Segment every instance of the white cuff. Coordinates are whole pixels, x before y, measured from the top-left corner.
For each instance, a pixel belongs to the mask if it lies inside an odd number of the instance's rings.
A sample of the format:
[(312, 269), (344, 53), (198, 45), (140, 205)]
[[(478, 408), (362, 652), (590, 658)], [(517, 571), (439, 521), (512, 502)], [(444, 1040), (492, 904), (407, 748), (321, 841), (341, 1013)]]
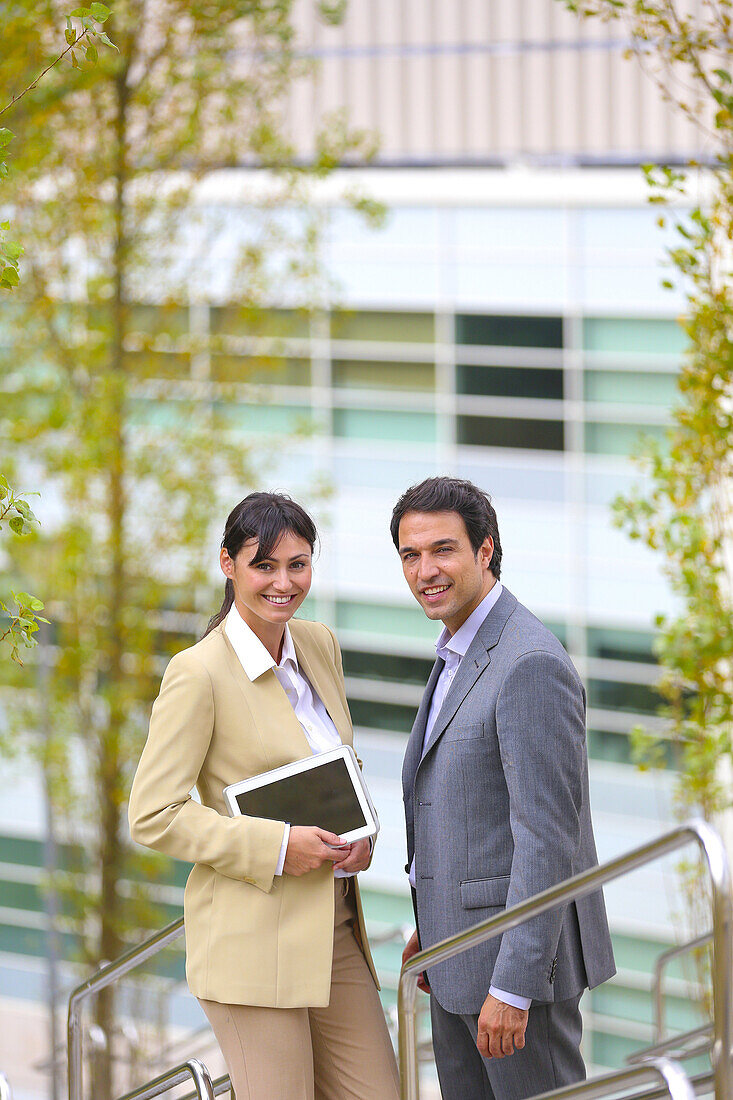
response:
[(506, 1004), (521, 1010), (527, 1010), (531, 1007), (532, 999), (498, 989), (492, 985), (489, 991), (492, 996)]
[(286, 823), (285, 826), (282, 843), (275, 871), (275, 876), (281, 876), (283, 873), (284, 865), (289, 839), (290, 825)]

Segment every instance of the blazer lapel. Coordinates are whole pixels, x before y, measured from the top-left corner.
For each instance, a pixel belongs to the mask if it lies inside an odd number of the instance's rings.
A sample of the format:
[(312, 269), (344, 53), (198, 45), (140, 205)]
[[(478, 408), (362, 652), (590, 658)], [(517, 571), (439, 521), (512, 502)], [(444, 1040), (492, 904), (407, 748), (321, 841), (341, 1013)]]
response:
[(426, 725), (433, 693), (439, 676), (444, 666), (443, 659), (437, 658), (435, 662), (421, 700), (408, 742), (403, 763), (403, 779), (406, 789), (411, 789), (413, 779), (421, 758)]
[(490, 663), (490, 650), (496, 646), (507, 622), (517, 603), (516, 599), (505, 587), (496, 603), (482, 623), (461, 662), (435, 722), (423, 755), (427, 754), (439, 738), (478, 679)]
[(286, 695), (273, 670), (269, 670), (251, 682), (222, 626), (221, 633), (227, 667), (234, 681), (242, 692), (244, 702), (251, 714), (260, 737), (264, 761), (262, 771), (269, 770), (285, 763), (311, 755), (311, 750), (304, 732)]
[(308, 644), (308, 638), (302, 639), (291, 630), (299, 665), (310, 683), (314, 691), (320, 698), (339, 734), (343, 744), (353, 746), (353, 730), (349, 716), (342, 703), (338, 687), (335, 668), (327, 661), (317, 647)]

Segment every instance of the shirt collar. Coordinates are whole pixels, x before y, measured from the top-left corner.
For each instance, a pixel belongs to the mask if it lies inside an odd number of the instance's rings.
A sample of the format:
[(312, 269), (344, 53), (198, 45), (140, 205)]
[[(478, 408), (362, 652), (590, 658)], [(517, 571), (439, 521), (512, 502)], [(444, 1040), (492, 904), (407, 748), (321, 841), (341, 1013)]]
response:
[(445, 661), (449, 654), (462, 658), (466, 653), (483, 622), (498, 600), (503, 590), (501, 583), (497, 580), (492, 588), (458, 630), (452, 636), (445, 625), (435, 644), (437, 656)]
[(234, 604), (233, 604), (225, 619), (225, 631), (246, 674), (251, 681), (256, 680), (268, 670), (283, 666), (290, 660), (298, 671), (298, 662), (292, 637), (287, 624), (285, 626), (281, 661), (279, 667), (267, 649), (249, 626), (242, 618)]

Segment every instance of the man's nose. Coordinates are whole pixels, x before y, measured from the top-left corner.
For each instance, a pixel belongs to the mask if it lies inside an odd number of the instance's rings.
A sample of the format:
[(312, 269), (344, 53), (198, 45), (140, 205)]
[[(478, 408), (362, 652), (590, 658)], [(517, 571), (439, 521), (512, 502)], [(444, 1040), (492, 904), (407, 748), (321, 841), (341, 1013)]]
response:
[(422, 557), (418, 567), (418, 579), (422, 581), (426, 581), (434, 578), (439, 572), (438, 564), (432, 559), (428, 557)]

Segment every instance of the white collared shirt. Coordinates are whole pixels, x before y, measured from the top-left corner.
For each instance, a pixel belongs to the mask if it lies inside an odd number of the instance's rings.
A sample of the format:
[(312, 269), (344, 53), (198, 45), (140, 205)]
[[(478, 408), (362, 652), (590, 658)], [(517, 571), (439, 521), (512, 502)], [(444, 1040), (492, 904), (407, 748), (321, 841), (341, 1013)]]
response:
[[(225, 619), (225, 631), (248, 678), (253, 682), (271, 668), (283, 688), (307, 739), (309, 746), (314, 754), (330, 750), (342, 744), (340, 736), (322, 701), (299, 666), (289, 626), (285, 625), (281, 658), (278, 664), (264, 645), (240, 615), (234, 604)], [(290, 826), (287, 822), (275, 874), (282, 875), (289, 837)], [(347, 877), (355, 873), (334, 870), (335, 877)]]

